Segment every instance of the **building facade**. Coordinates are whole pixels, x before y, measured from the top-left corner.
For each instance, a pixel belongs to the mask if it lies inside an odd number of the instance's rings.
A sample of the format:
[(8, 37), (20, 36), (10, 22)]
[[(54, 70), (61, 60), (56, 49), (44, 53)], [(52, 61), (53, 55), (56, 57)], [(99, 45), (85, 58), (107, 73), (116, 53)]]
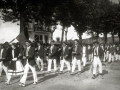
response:
[(52, 32), (48, 29), (48, 27), (43, 26), (45, 25), (41, 25), (39, 21), (33, 20), (32, 21), (27, 23), (28, 32), (29, 36), (29, 39), (32, 41), (40, 41), (40, 40), (44, 42), (42, 43), (50, 43), (51, 39)]

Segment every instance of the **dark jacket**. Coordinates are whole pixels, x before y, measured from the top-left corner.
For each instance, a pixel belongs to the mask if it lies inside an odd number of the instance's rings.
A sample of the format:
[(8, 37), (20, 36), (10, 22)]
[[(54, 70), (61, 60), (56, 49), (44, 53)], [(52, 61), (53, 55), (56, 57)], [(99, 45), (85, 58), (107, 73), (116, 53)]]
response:
[(73, 46), (73, 59), (74, 57), (79, 60), (80, 60), (82, 56), (81, 53), (82, 55), (82, 49), (80, 45), (77, 45), (77, 49), (75, 53), (75, 46)]
[(37, 56), (39, 56), (42, 60), (44, 57), (44, 50), (43, 46), (40, 46), (40, 47), (39, 51), (37, 47)]
[[(5, 58), (0, 61), (3, 61), (3, 65), (8, 66), (9, 66), (9, 63), (10, 59), (8, 59), (9, 52), (8, 54), (9, 50), (9, 47), (8, 49), (4, 48), (2, 54), (2, 58)], [(1, 55), (1, 51), (0, 49), (0, 53)]]
[(25, 51), (25, 55), (26, 57), (25, 64), (27, 59), (28, 59), (28, 63), (33, 66), (36, 64), (35, 61), (35, 48), (34, 47), (30, 47), (29, 51), (28, 52), (28, 56), (26, 56), (26, 49)]
[(51, 51), (51, 46), (49, 49), (49, 59), (57, 59), (57, 53), (58, 49), (57, 46), (54, 45), (52, 50), (52, 54)]
[(69, 54), (70, 56), (69, 52), (69, 48), (70, 47), (66, 46), (64, 51), (63, 52), (63, 48), (62, 46), (61, 55), (61, 61), (64, 57), (64, 59), (69, 60)]
[[(100, 47), (98, 47), (98, 55), (97, 55), (101, 60), (104, 56), (104, 52), (102, 48)], [(95, 47), (93, 50), (93, 58), (94, 56), (94, 51)]]

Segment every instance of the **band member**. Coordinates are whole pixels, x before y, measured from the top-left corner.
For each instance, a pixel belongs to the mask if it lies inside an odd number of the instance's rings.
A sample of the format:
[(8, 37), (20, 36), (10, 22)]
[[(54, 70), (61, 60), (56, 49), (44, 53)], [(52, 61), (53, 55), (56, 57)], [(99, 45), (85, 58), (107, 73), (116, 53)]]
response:
[(68, 47), (66, 42), (63, 42), (61, 54), (61, 61), (62, 59), (61, 63), (60, 72), (62, 72), (64, 67), (64, 64), (68, 65), (67, 66), (68, 72), (70, 72), (70, 60), (69, 62), (70, 58), (68, 57), (70, 57), (69, 48), (70, 47)]
[(38, 81), (37, 76), (36, 70), (35, 67), (35, 63), (36, 65), (35, 60), (35, 48), (31, 46), (31, 41), (27, 40), (26, 43), (27, 48), (26, 48), (25, 52), (25, 56), (23, 56), (23, 59), (27, 61), (26, 62), (24, 70), (24, 74), (20, 81), (19, 85), (24, 87), (25, 85), (26, 80), (29, 69), (30, 68), (33, 74), (34, 84), (33, 82), (34, 85), (37, 84)]
[(24, 70), (23, 66), (21, 62), (22, 58), (22, 51), (20, 54), (20, 49), (17, 47), (16, 46), (17, 44), (16, 43), (12, 43), (12, 47), (9, 52), (8, 54), (9, 54), (8, 60), (9, 58), (11, 62), (10, 63), (8, 70), (8, 79), (6, 83), (7, 84), (9, 85), (10, 84), (10, 80), (12, 76), (17, 75), (23, 75)]
[(78, 40), (75, 40), (74, 42), (75, 44), (73, 48), (73, 53), (72, 51), (73, 56), (72, 65), (72, 73), (70, 74), (73, 74), (75, 70), (76, 66), (77, 63), (78, 67), (78, 70), (80, 74), (81, 72), (81, 57), (82, 49), (80, 45), (78, 44)]
[(2, 68), (5, 72), (6, 76), (6, 80), (5, 81), (9, 80), (8, 79), (8, 68), (10, 59), (9, 61), (8, 57), (9, 53), (8, 55), (9, 49), (9, 44), (10, 43), (6, 42), (2, 45), (2, 47), (0, 51), (0, 61), (1, 65), (0, 68), (1, 70), (0, 74), (2, 72)]
[(52, 62), (53, 60), (54, 68), (54, 72), (58, 71), (57, 70), (57, 62), (56, 58), (57, 60), (57, 55), (56, 55), (58, 50), (57, 46), (56, 46), (54, 41), (51, 41), (51, 45), (49, 50), (49, 54), (48, 67), (48, 73), (52, 72), (51, 71)]
[[(44, 65), (43, 61), (44, 55), (44, 50), (42, 44), (42, 42), (40, 41), (38, 42), (37, 43), (38, 47), (37, 48), (37, 54), (36, 63), (38, 66), (39, 70), (43, 71)], [(40, 67), (40, 62), (41, 64), (41, 70)]]
[(85, 44), (83, 44), (82, 49), (82, 57), (83, 67), (87, 66), (86, 65), (87, 55), (87, 48)]
[(103, 48), (99, 47), (98, 42), (94, 42), (95, 48), (94, 46), (93, 53), (93, 62), (92, 60), (93, 68), (93, 77), (91, 78), (95, 79), (97, 74), (97, 65), (99, 68), (99, 73), (102, 77), (102, 65), (101, 60), (100, 60), (102, 56), (101, 57), (102, 53), (101, 55), (102, 51), (101, 53), (102, 49)]

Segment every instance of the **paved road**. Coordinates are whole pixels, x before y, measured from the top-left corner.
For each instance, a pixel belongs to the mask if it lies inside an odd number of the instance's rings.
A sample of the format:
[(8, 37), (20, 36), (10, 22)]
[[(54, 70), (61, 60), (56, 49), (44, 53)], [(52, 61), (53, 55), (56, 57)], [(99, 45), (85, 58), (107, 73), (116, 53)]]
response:
[(89, 73), (89, 66), (90, 68), (89, 64), (84, 71), (80, 74), (77, 74), (77, 73), (71, 76), (70, 74), (65, 72), (62, 74), (56, 74), (52, 73), (50, 74), (46, 74), (46, 72), (38, 72), (38, 76), (39, 82), (37, 85), (32, 85), (33, 81), (33, 78), (31, 74), (29, 74), (27, 79), (26, 86), (27, 87), (21, 87), (18, 85), (19, 77), (13, 77), (11, 81), (11, 85), (5, 85), (3, 81), (5, 76), (0, 77), (0, 90), (120, 90), (120, 62), (113, 62), (115, 63), (107, 64), (106, 63), (106, 68), (104, 65), (103, 68), (104, 77), (102, 78), (98, 76), (96, 79), (92, 79), (91, 76), (93, 75)]

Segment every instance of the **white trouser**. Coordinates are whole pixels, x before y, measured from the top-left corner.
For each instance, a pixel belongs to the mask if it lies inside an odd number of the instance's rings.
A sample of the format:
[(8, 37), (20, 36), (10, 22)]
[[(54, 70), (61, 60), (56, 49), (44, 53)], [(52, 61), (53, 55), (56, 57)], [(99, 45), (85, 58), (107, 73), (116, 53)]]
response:
[(94, 56), (93, 63), (93, 74), (95, 74), (96, 76), (97, 72), (97, 65), (99, 68), (99, 73), (102, 74), (102, 64), (99, 58), (99, 57)]
[(62, 61), (61, 59), (61, 64), (60, 71), (63, 71), (64, 65), (65, 63), (67, 66), (68, 71), (70, 71), (70, 62), (64, 59)]
[(37, 60), (36, 58), (36, 63), (39, 69), (40, 69), (40, 62), (41, 64), (41, 70), (43, 70), (44, 66), (43, 59), (42, 59), (38, 56)]
[(0, 77), (2, 73), (2, 71), (3, 69), (6, 75), (6, 79), (8, 79), (8, 67), (6, 66), (4, 66), (3, 62), (0, 62)]
[(31, 66), (28, 62), (25, 66), (24, 70), (24, 74), (20, 81), (21, 83), (25, 84), (27, 77), (27, 76), (29, 69), (30, 68), (33, 74), (33, 76), (34, 82), (38, 82), (37, 75), (36, 71), (35, 66)]
[(93, 60), (92, 59), (92, 54), (89, 54), (88, 57), (89, 61)]
[(120, 60), (120, 55), (118, 54), (116, 54), (116, 60)]
[(109, 60), (109, 51), (107, 51), (106, 54), (106, 60)]
[(74, 56), (74, 59), (72, 61), (72, 72), (74, 72), (76, 67), (76, 63), (78, 66), (78, 71), (81, 71), (81, 61), (76, 59)]
[(53, 60), (54, 67), (54, 71), (58, 70), (57, 69), (57, 66), (56, 59), (49, 59), (48, 62), (48, 71), (51, 71), (52, 62)]
[(0, 76), (1, 76), (3, 68), (3, 62), (1, 60), (0, 65)]
[(83, 62), (83, 66), (86, 66), (86, 58), (84, 54), (83, 53), (82, 62)]
[(114, 54), (113, 56), (110, 52), (109, 57), (109, 61), (107, 62), (112, 62), (110, 61), (114, 62)]
[(105, 62), (107, 58), (107, 53), (108, 52), (104, 53), (104, 56), (103, 61)]

